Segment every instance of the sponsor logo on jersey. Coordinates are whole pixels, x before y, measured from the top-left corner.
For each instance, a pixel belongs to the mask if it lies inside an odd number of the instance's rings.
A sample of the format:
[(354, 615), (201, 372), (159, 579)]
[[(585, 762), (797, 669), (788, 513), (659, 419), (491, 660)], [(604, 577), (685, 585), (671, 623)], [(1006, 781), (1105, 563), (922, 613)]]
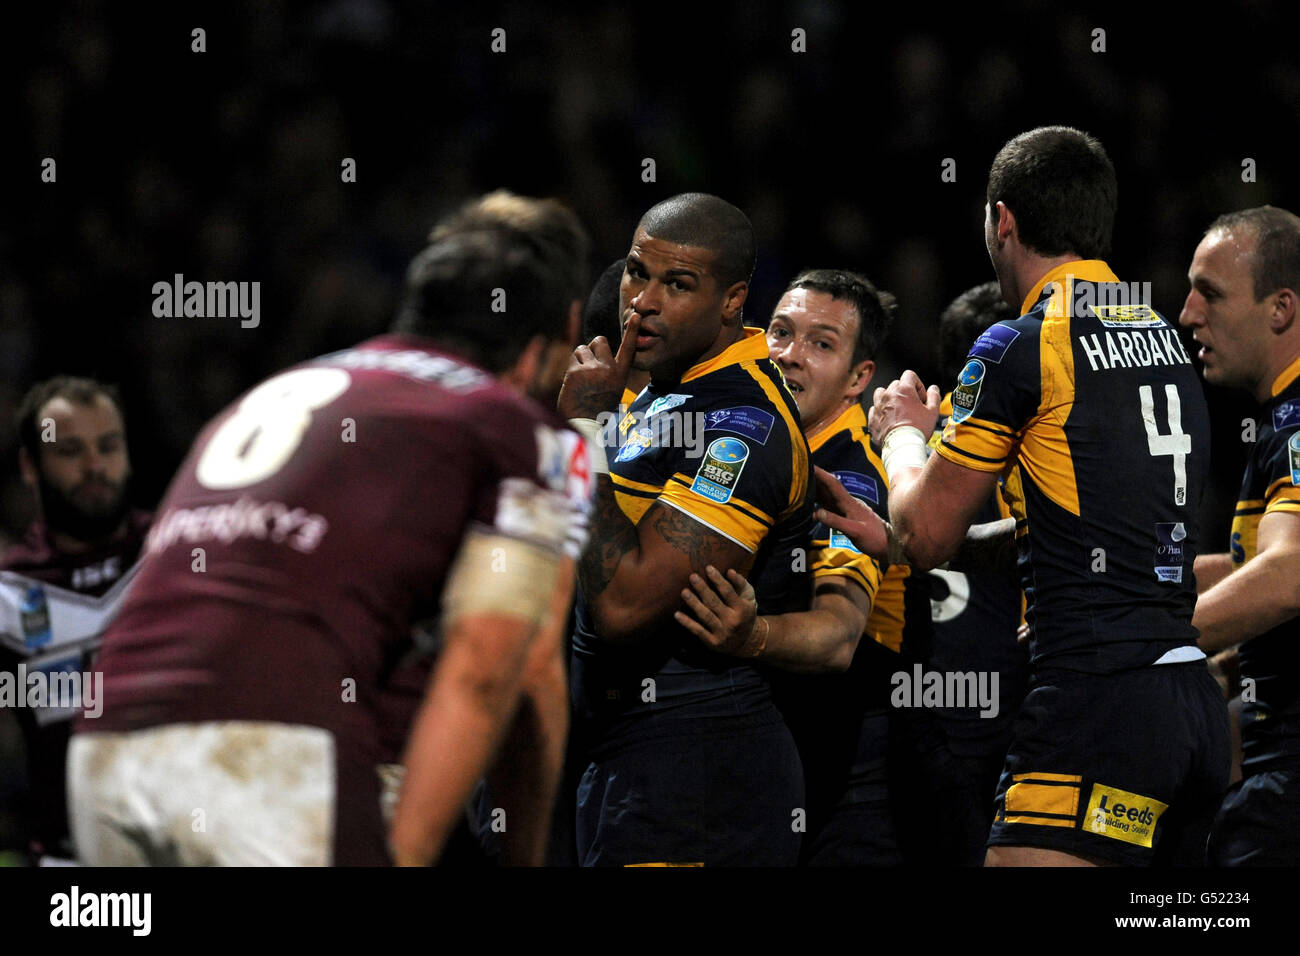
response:
[(1164, 320), (1147, 305), (1139, 304), (1116, 304), (1110, 305), (1098, 304), (1092, 306), (1092, 311), (1103, 325), (1110, 328), (1148, 328), (1159, 327), (1165, 324)]
[(952, 401), (953, 413), (950, 421), (960, 423), (970, 416), (976, 406), (986, 369), (984, 364), (979, 359), (970, 359), (959, 374), (958, 383), (952, 393)]
[(620, 463), (630, 461), (636, 458), (652, 445), (652, 430), (647, 426), (643, 426), (625, 437), (624, 442), (614, 460)]
[(737, 438), (724, 437), (715, 440), (709, 445), (691, 488), (693, 492), (719, 503), (724, 503), (730, 500), (750, 452), (748, 446)]
[(729, 431), (751, 438), (761, 444), (766, 444), (775, 420), (772, 414), (756, 407), (748, 406), (741, 406), (733, 408), (717, 410), (706, 414), (705, 430), (718, 430)]
[(1185, 559), (1185, 548), (1184, 544), (1187, 534), (1184, 523), (1156, 523), (1157, 540), (1154, 571), (1158, 580), (1163, 582), (1182, 583), (1183, 571)]
[(676, 393), (672, 393), (655, 399), (648, 408), (646, 412), (646, 419), (661, 411), (667, 410), (682, 404), (691, 397), (688, 395)]
[(880, 501), (877, 481), (871, 476), (859, 473), (844, 471), (833, 472), (850, 494), (872, 505), (879, 505)]
[(1088, 806), (1081, 828), (1087, 831), (1140, 846), (1152, 847), (1155, 828), (1168, 805), (1152, 798), (1099, 784), (1093, 786)]
[(1004, 325), (995, 324), (982, 333), (970, 350), (970, 357), (979, 357), (995, 363), (1000, 363), (1009, 347), (1019, 335), (1020, 331)]
[(1291, 436), (1288, 442), (1288, 450), (1292, 484), (1300, 487), (1300, 431), (1298, 431)]
[(1274, 430), (1278, 431), (1291, 426), (1300, 424), (1300, 402), (1292, 401), (1280, 403), (1273, 411), (1273, 422)]

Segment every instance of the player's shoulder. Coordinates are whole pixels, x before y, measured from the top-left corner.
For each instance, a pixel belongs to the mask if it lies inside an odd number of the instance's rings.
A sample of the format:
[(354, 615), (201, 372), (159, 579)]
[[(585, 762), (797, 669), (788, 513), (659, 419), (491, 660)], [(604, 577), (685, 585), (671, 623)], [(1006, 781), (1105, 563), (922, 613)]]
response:
[(850, 492), (874, 505), (883, 505), (888, 488), (883, 464), (872, 444), (864, 413), (860, 405), (847, 414), (833, 433), (828, 436), (820, 436), (813, 443), (812, 464), (836, 475)]
[(692, 403), (692, 410), (702, 415), (704, 431), (726, 431), (743, 436), (764, 447), (774, 442), (782, 447), (796, 442), (806, 445), (797, 407), (776, 366), (768, 358), (729, 366), (702, 380)]
[(1014, 359), (1021, 356), (1036, 357), (1043, 330), (1043, 316), (1037, 306), (1028, 313), (1017, 318), (999, 321), (985, 329), (972, 345), (968, 353), (968, 359), (977, 359), (984, 363), (1001, 364), (1010, 356)]
[(1285, 458), (1292, 469), (1300, 472), (1300, 388), (1300, 381), (1283, 393), (1279, 400), (1271, 404), (1264, 414), (1256, 444), (1256, 454), (1266, 460)]

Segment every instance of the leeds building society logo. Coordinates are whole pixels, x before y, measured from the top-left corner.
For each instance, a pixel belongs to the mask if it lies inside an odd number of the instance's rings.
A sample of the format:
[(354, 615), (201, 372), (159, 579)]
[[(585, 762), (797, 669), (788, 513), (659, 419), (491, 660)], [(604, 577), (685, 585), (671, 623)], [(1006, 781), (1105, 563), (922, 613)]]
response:
[(1153, 846), (1153, 834), (1161, 816), (1169, 805), (1148, 797), (1094, 783), (1086, 815), (1080, 827), (1087, 831), (1149, 848)]
[(739, 439), (726, 437), (717, 439), (710, 444), (691, 487), (693, 492), (720, 503), (729, 501), (749, 454), (749, 447)]
[(977, 403), (986, 368), (979, 359), (971, 359), (964, 367), (958, 377), (958, 383), (952, 393), (952, 421), (959, 423), (971, 415)]

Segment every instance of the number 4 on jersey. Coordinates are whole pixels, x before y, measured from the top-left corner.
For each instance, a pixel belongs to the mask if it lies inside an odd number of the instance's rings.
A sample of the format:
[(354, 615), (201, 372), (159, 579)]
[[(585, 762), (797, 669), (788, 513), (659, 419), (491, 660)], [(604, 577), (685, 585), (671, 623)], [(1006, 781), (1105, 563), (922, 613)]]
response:
[(1170, 383), (1165, 385), (1165, 393), (1168, 409), (1169, 434), (1161, 434), (1156, 423), (1152, 388), (1148, 385), (1140, 386), (1139, 391), (1143, 421), (1147, 437), (1149, 453), (1153, 456), (1169, 455), (1173, 457), (1174, 477), (1174, 501), (1177, 506), (1185, 506), (1187, 492), (1186, 459), (1191, 450), (1191, 436), (1181, 430), (1181, 403), (1176, 385)]

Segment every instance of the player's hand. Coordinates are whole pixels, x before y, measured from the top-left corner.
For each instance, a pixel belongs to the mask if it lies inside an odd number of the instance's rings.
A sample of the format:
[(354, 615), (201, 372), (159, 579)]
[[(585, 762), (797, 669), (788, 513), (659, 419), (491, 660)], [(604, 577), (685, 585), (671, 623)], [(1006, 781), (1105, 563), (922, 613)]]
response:
[(633, 312), (626, 325), (617, 354), (613, 354), (605, 336), (597, 336), (590, 344), (580, 345), (575, 349), (563, 382), (557, 405), (559, 413), (566, 419), (577, 418), (597, 419), (601, 413), (613, 411), (620, 403), (635, 352), (635, 345), (640, 322), (639, 316)]
[(816, 466), (814, 470), (818, 486), (817, 497), (818, 507), (814, 513), (814, 519), (837, 531), (844, 533), (861, 552), (879, 560), (888, 560), (888, 529), (882, 518), (868, 506), (850, 495), (839, 480), (832, 474)]
[(877, 388), (873, 394), (873, 404), (868, 413), (868, 424), (872, 437), (878, 444), (883, 442), (889, 431), (899, 426), (908, 425), (918, 428), (927, 439), (933, 431), (939, 416), (942, 394), (937, 386), (932, 385), (927, 388), (913, 371), (908, 370), (886, 388)]
[(675, 619), (711, 649), (732, 656), (749, 658), (756, 656), (761, 648), (757, 625), (757, 604), (754, 590), (745, 577), (731, 568), (725, 577), (710, 564), (706, 569), (708, 579), (693, 573), (690, 577), (691, 588), (683, 589), (681, 597), (695, 618), (680, 611), (675, 612)]

